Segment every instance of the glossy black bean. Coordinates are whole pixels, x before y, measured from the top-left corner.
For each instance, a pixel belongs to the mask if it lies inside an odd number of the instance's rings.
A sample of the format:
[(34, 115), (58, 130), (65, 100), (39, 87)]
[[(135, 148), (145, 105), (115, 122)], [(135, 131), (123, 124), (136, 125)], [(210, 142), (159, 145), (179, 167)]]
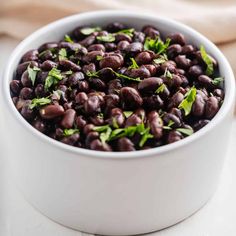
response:
[(148, 122), (151, 132), (156, 139), (160, 139), (163, 135), (163, 122), (159, 115), (156, 111), (152, 111), (149, 113), (148, 114), (147, 118)]
[(65, 112), (63, 117), (61, 121), (61, 126), (64, 128), (69, 129), (73, 127), (75, 119), (76, 113), (77, 112), (73, 109), (67, 109)]
[(117, 150), (120, 151), (135, 151), (135, 147), (133, 143), (129, 138), (123, 137), (124, 138), (120, 138), (117, 142)]
[(13, 80), (10, 82), (10, 86), (11, 92), (12, 92), (16, 95), (19, 95), (19, 93), (21, 89), (21, 84), (19, 80)]
[(19, 97), (26, 100), (28, 99), (32, 99), (33, 97), (33, 90), (32, 89), (27, 87), (24, 87), (20, 90)]
[(141, 81), (138, 85), (138, 90), (142, 92), (155, 92), (159, 86), (163, 84), (163, 80), (161, 78), (155, 77), (149, 77), (151, 78), (147, 78)]
[(48, 105), (43, 107), (39, 110), (39, 111), (41, 118), (48, 120), (55, 119), (53, 118), (59, 117), (63, 115), (64, 115), (64, 108), (62, 106), (58, 105)]
[(76, 72), (72, 74), (71, 74), (68, 79), (67, 82), (69, 86), (75, 86), (77, 85), (79, 81), (83, 80), (85, 77), (83, 73), (81, 72)]
[(84, 103), (84, 107), (86, 114), (90, 115), (101, 112), (101, 104), (100, 100), (98, 96), (90, 96)]
[(38, 50), (34, 49), (32, 50), (31, 50), (27, 52), (22, 56), (21, 61), (22, 63), (30, 61), (37, 61), (38, 59), (38, 54), (39, 56)]
[(106, 143), (102, 143), (99, 139), (96, 139), (92, 141), (90, 145), (91, 150), (102, 151), (112, 151), (112, 149), (110, 145)]
[(183, 46), (187, 43), (186, 42), (184, 35), (180, 33), (173, 33), (167, 36), (167, 38), (171, 39), (171, 42), (169, 43), (174, 44), (181, 44), (179, 45)]
[(218, 111), (219, 109), (219, 103), (217, 98), (213, 96), (211, 98), (210, 96), (206, 103), (205, 113), (205, 117), (208, 119), (209, 119), (213, 118)]
[(180, 132), (173, 130), (171, 130), (168, 134), (167, 139), (167, 143), (173, 143), (182, 139), (183, 137), (183, 136)]
[(122, 104), (125, 109), (133, 109), (137, 108), (141, 106), (143, 102), (143, 100), (138, 91), (133, 88), (129, 87), (122, 87), (120, 91), (120, 93)]
[(117, 55), (113, 55), (105, 57), (104, 58), (100, 60), (99, 64), (100, 68), (104, 68), (109, 67), (113, 69), (113, 70), (117, 70), (118, 68), (122, 67), (124, 63), (124, 59), (123, 58), (120, 54), (115, 54)]
[(163, 101), (159, 95), (152, 95), (148, 97), (144, 97), (143, 99), (143, 103), (144, 107), (148, 110), (159, 109), (163, 107), (164, 106), (164, 102)]

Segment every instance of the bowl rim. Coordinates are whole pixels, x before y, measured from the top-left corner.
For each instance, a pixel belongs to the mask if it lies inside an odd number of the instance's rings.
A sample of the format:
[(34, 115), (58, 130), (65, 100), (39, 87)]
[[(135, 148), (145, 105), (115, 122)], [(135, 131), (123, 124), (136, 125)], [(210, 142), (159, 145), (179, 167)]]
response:
[[(22, 41), (14, 50), (11, 54), (5, 68), (2, 81), (3, 97), (4, 103), (7, 108), (14, 118), (16, 122), (18, 122), (24, 127), (26, 131), (40, 139), (41, 141), (60, 149), (68, 152), (85, 156), (100, 158), (121, 159), (140, 158), (150, 156), (158, 156), (161, 154), (170, 152), (179, 148), (181, 148), (193, 142), (198, 140), (217, 126), (227, 115), (233, 107), (235, 95), (235, 81), (233, 72), (229, 63), (221, 51), (208, 39), (197, 31), (186, 25), (177, 21), (161, 16), (156, 16), (150, 13), (146, 14), (138, 11), (132, 12), (125, 10), (101, 10), (97, 11), (92, 11), (68, 16), (53, 22), (41, 28), (34, 32)], [(150, 149), (130, 152), (110, 152), (98, 151), (75, 147), (65, 144), (59, 141), (55, 140), (40, 132), (30, 125), (20, 114), (15, 107), (11, 99), (9, 85), (10, 77), (12, 72), (14, 59), (27, 44), (31, 42), (42, 34), (48, 32), (55, 27), (59, 27), (70, 22), (78, 21), (82, 18), (101, 18), (104, 17), (110, 17), (112, 22), (112, 17), (132, 18), (134, 20), (137, 18), (154, 20), (158, 23), (164, 24), (162, 23), (168, 24), (187, 32), (192, 35), (192, 38), (196, 38), (209, 48), (219, 57), (221, 57), (221, 63), (227, 72), (227, 78), (225, 78), (225, 83), (227, 83), (227, 89), (225, 92), (225, 96), (224, 101), (220, 109), (212, 120), (204, 127), (195, 133), (177, 142)]]

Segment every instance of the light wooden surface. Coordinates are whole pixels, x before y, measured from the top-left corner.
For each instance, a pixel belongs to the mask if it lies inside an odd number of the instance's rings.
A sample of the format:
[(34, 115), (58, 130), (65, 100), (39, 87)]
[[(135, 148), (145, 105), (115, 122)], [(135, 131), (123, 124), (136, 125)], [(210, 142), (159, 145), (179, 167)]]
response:
[[(236, 150), (236, 118), (232, 132), (232, 138), (229, 150), (223, 171), (219, 187), (216, 193), (210, 201), (201, 210), (186, 220), (174, 226), (164, 230), (150, 234), (156, 236), (236, 236), (236, 226), (235, 222), (236, 216), (236, 205), (235, 201), (236, 197), (236, 170), (236, 160), (235, 156)], [(0, 133), (0, 187), (1, 191), (0, 198), (0, 236), (84, 236), (90, 234), (87, 234), (72, 230), (62, 226), (48, 219), (33, 208), (30, 204), (26, 202), (21, 194), (14, 186), (10, 177), (7, 164), (9, 159), (5, 150), (7, 145), (13, 146), (14, 145), (4, 143), (4, 134)], [(6, 60), (15, 45), (16, 45), (17, 41), (11, 40), (0, 39), (0, 73)], [(9, 124), (2, 124), (0, 115), (0, 125), (11, 125)], [(0, 100), (0, 108), (2, 106)]]

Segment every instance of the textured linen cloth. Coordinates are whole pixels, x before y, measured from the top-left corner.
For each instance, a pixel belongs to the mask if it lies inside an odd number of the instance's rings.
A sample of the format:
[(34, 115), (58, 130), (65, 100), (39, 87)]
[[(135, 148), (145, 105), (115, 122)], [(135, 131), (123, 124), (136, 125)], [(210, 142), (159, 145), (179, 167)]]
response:
[(199, 31), (210, 39), (220, 47), (230, 62), (235, 72), (236, 72), (236, 60), (234, 60), (236, 53), (236, 0), (149, 0), (42, 0), (38, 1), (26, 0), (0, 0), (0, 44), (1, 42), (1, 37), (12, 37), (20, 40), (22, 39), (38, 28), (50, 22), (62, 17), (80, 12), (103, 9), (128, 9), (132, 11), (139, 10), (155, 13), (155, 14), (169, 17), (183, 22)]

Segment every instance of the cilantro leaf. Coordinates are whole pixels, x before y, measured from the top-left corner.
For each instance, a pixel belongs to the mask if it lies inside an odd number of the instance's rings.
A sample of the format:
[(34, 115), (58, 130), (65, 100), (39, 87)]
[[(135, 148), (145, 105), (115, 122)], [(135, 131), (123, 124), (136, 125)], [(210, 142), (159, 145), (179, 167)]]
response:
[(31, 69), (30, 64), (27, 68), (28, 75), (32, 83), (33, 86), (35, 83), (35, 81), (37, 74), (41, 69), (35, 66), (32, 68)]
[(30, 105), (29, 106), (30, 109), (32, 109), (36, 107), (46, 105), (51, 103), (51, 100), (47, 97), (45, 98), (35, 98), (32, 100)]
[(220, 85), (223, 80), (224, 82), (224, 78), (222, 77), (216, 77), (218, 78), (214, 78), (211, 83), (216, 86), (219, 86)]
[(97, 38), (97, 40), (104, 42), (114, 42), (115, 40), (115, 36), (112, 34), (108, 34), (108, 35), (99, 36), (95, 37)]
[(129, 69), (136, 69), (140, 67), (138, 65), (134, 58), (130, 58), (130, 59), (132, 63), (128, 68)]
[(213, 62), (209, 55), (207, 53), (203, 45), (202, 46), (201, 44), (200, 49), (201, 56), (207, 67), (206, 70), (206, 74), (208, 75), (212, 75), (214, 71)]
[(187, 128), (177, 128), (176, 131), (178, 131), (185, 135), (189, 136), (193, 134), (193, 129)]
[(131, 37), (133, 37), (134, 29), (135, 28), (131, 28), (127, 29), (124, 29), (117, 32), (116, 34), (122, 33), (127, 35)]
[(85, 74), (89, 77), (99, 77), (98, 74), (100, 73), (96, 72), (93, 72), (89, 71)]
[(123, 113), (127, 119), (129, 117), (133, 114), (133, 111), (123, 111)]
[(144, 44), (144, 49), (147, 50), (151, 50), (158, 54), (160, 54), (165, 53), (167, 49), (169, 46), (171, 40), (168, 37), (164, 43), (160, 38), (160, 37), (157, 36), (155, 39), (153, 39), (149, 37), (146, 38)]
[(165, 90), (166, 86), (164, 83), (162, 84), (156, 89), (155, 93), (159, 94), (160, 93), (161, 93)]
[(70, 136), (76, 133), (79, 133), (79, 129), (64, 129), (63, 131), (63, 135), (67, 137), (68, 136)]
[(103, 59), (103, 56), (99, 55), (97, 55), (96, 58), (97, 61), (99, 61)]
[(107, 141), (108, 141), (112, 132), (112, 129), (108, 126), (105, 132), (100, 133), (100, 137), (99, 135), (101, 141), (103, 144)]
[(153, 135), (149, 133), (150, 129), (151, 128), (147, 128), (147, 130), (146, 128), (142, 135), (142, 137), (139, 143), (139, 147), (143, 147), (147, 140), (154, 137)]
[(185, 95), (185, 97), (179, 105), (178, 108), (183, 109), (185, 113), (185, 116), (189, 115), (191, 111), (192, 106), (196, 98), (197, 91), (195, 87), (193, 86)]
[(95, 32), (101, 31), (101, 28), (99, 27), (93, 27), (95, 28), (90, 27), (87, 27), (83, 28), (79, 31), (84, 35), (89, 35)]
[(166, 68), (164, 73), (164, 77), (169, 78), (167, 79), (172, 79), (173, 77), (173, 76), (169, 70), (167, 69), (169, 68)]
[(61, 72), (61, 71), (55, 68), (52, 68), (49, 72), (47, 78), (46, 76), (45, 85), (45, 89), (47, 92), (52, 85), (56, 85), (58, 82), (59, 81), (63, 79), (63, 78), (60, 72)]
[(161, 55), (157, 58), (152, 61), (156, 64), (162, 64), (167, 61), (168, 61), (167, 55), (166, 54), (162, 54), (164, 55)]
[(61, 48), (58, 53), (59, 60), (63, 60), (67, 59), (67, 52), (65, 48)]
[(65, 42), (74, 43), (74, 42), (69, 35), (66, 34), (64, 37), (64, 40)]

